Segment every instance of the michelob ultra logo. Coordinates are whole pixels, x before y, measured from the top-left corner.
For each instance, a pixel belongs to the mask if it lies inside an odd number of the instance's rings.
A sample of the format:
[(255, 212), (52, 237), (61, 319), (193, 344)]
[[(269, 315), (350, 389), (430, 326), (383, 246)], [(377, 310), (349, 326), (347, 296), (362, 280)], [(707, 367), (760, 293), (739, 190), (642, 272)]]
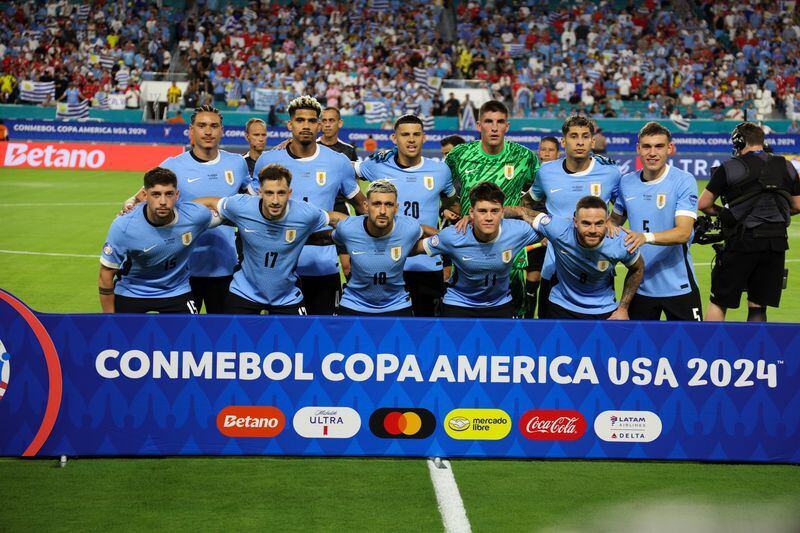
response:
[(222, 409), (218, 414), (216, 419), (217, 427), (222, 434), (229, 437), (255, 437), (264, 438), (275, 437), (285, 428), (285, 416), (281, 410), (271, 406), (229, 406)]
[(423, 439), (428, 437), (434, 432), (436, 425), (435, 417), (429, 410), (420, 408), (382, 408), (375, 411), (370, 417), (369, 426), (372, 433), (381, 438), (412, 439)]
[(301, 436), (307, 438), (349, 438), (354, 436), (359, 430), (361, 426), (361, 419), (359, 415), (354, 409), (346, 407), (324, 407), (311, 406), (302, 408), (293, 416), (293, 425), (296, 432)]
[(510, 417), (505, 411), (498, 409), (476, 409), (458, 408), (449, 412), (445, 418), (444, 425), (445, 430), (451, 438), (459, 440), (499, 440), (505, 438), (511, 430), (512, 424)]

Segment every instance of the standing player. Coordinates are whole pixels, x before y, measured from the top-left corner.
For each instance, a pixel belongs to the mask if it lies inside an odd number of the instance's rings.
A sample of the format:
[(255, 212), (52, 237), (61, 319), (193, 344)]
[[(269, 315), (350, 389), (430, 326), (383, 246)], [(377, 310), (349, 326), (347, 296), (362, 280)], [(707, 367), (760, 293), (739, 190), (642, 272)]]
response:
[[(191, 202), (178, 202), (177, 178), (171, 170), (156, 167), (144, 175), (144, 202), (126, 214), (115, 219), (111, 225), (102, 252), (98, 285), (102, 310), (106, 313), (187, 313), (196, 314), (197, 310), (189, 281), (188, 262), (194, 248), (208, 228), (220, 221), (206, 209)], [(125, 272), (115, 286), (114, 278), (119, 271)]]
[[(592, 154), (594, 125), (586, 116), (574, 115), (566, 119), (562, 126), (563, 144), (566, 157), (544, 164), (539, 170), (536, 181), (526, 197), (526, 202), (545, 200), (546, 210), (552, 217), (572, 219), (577, 201), (587, 195), (596, 196), (607, 202), (618, 195), (618, 190), (621, 174), (617, 166), (607, 159)], [(552, 279), (555, 273), (553, 249), (548, 247), (542, 269), (542, 277), (539, 292), (539, 317), (545, 317), (551, 285), (558, 281)]]
[(647, 266), (647, 272), (630, 306), (629, 315), (632, 320), (659, 320), (663, 311), (667, 320), (702, 321), (701, 297), (696, 282), (689, 245), (696, 217), (697, 201), (697, 183), (692, 175), (667, 164), (669, 157), (676, 152), (669, 129), (656, 122), (649, 122), (638, 133), (637, 152), (644, 166), (641, 170), (626, 174), (621, 178), (620, 193), (615, 202), (612, 221), (620, 227), (628, 218), (631, 230), (624, 238), (629, 251), (634, 252), (646, 243), (657, 245), (641, 247), (641, 252)]
[(466, 143), (465, 139), (459, 135), (453, 135), (442, 138), (440, 141), (441, 151), (443, 159), (446, 158), (450, 151), (456, 146)]
[(453, 226), (443, 229), (439, 234), (421, 241), (427, 255), (446, 255), (450, 257), (454, 268), (453, 276), (443, 299), (443, 316), (448, 317), (514, 318), (515, 314), (510, 288), (510, 276), (513, 266), (512, 259), (528, 245), (541, 240), (540, 236), (528, 223), (518, 220), (503, 220), (503, 204), (506, 200), (505, 195), (498, 185), (489, 182), (475, 184), (470, 193), (470, 209), (469, 214), (472, 224), (463, 234)]
[[(446, 164), (422, 157), (422, 149), (425, 139), (422, 120), (413, 115), (404, 115), (395, 122), (392, 140), (396, 146), (396, 154), (391, 158), (380, 163), (375, 160), (368, 159), (355, 165), (357, 175), (371, 182), (384, 179), (394, 183), (397, 188), (397, 201), (401, 216), (409, 216), (430, 227), (438, 227), (440, 207), (456, 213), (460, 212), (449, 169)], [(420, 256), (409, 258), (405, 263), (404, 277), (413, 305), (414, 316), (437, 316), (438, 307), (445, 290), (441, 258)]]
[[(546, 252), (545, 247), (538, 243), (534, 249), (528, 249), (527, 257), (528, 267), (526, 274), (526, 289), (527, 303), (526, 312), (524, 318), (530, 319), (534, 318), (536, 309), (538, 288), (541, 280), (541, 272)], [(541, 139), (538, 146), (537, 153), (539, 159), (542, 164), (558, 159), (559, 155), (559, 144), (557, 139), (552, 136), (546, 136)], [(532, 207), (539, 211), (545, 211), (546, 207), (543, 201), (533, 203)]]
[[(189, 133), (192, 149), (178, 156), (168, 158), (160, 166), (171, 170), (177, 175), (181, 201), (185, 202), (199, 197), (214, 196), (223, 197), (248, 190), (249, 176), (247, 165), (241, 155), (223, 151), (219, 147), (223, 134), (222, 115), (218, 109), (206, 105), (195, 109), (189, 124)], [(204, 304), (208, 313), (222, 313), (232, 276), (238, 261), (233, 227), (220, 226), (204, 234), (199, 240), (189, 261), (190, 281), (198, 309)], [(126, 206), (143, 199), (141, 190)]]
[[(471, 207), (469, 197), (472, 187), (479, 182), (488, 181), (497, 184), (505, 195), (506, 205), (520, 205), (522, 191), (531, 186), (534, 176), (540, 165), (537, 155), (522, 145), (504, 140), (505, 135), (509, 128), (509, 113), (507, 107), (501, 102), (492, 99), (481, 106), (478, 116), (478, 128), (480, 132), (480, 140), (456, 146), (450, 151), (445, 160), (451, 170), (454, 181), (460, 189), (460, 203), (462, 212)], [(515, 258), (512, 276), (512, 291), (518, 316), (524, 316), (526, 303), (525, 290), (525, 271), (527, 267), (527, 258), (525, 252)]]
[[(288, 110), (290, 118), (288, 127), (292, 134), (292, 142), (284, 149), (264, 152), (257, 162), (254, 170), (257, 175), (268, 164), (275, 163), (288, 168), (293, 178), (293, 189), (296, 197), (326, 211), (332, 211), (337, 193), (341, 192), (360, 214), (365, 212), (365, 197), (356, 183), (353, 167), (348, 158), (316, 142), (320, 126), (319, 120), (322, 110), (318, 100), (308, 96), (303, 96), (291, 101)], [(332, 315), (337, 305), (341, 289), (341, 279), (335, 246), (304, 248), (298, 263), (297, 272), (300, 276), (305, 303), (309, 314)]]
[(258, 178), (252, 174), (256, 163), (260, 155), (266, 150), (267, 136), (267, 127), (264, 120), (257, 118), (252, 118), (246, 123), (245, 130), (245, 138), (248, 142), (249, 146), (249, 151), (243, 156), (247, 164), (251, 178)]
[[(555, 279), (559, 281), (553, 284), (544, 318), (561, 319), (629, 320), (628, 309), (644, 275), (644, 261), (638, 251), (629, 252), (622, 236), (607, 236), (608, 206), (606, 201), (596, 196), (585, 196), (577, 202), (572, 219), (556, 217), (519, 207), (507, 207), (515, 213), (524, 212), (523, 219), (527, 221), (548, 240), (548, 249), (554, 250)], [(617, 304), (614, 287), (614, 267), (619, 262), (625, 263), (628, 269), (621, 298)]]
[[(355, 147), (338, 139), (338, 133), (343, 124), (339, 110), (334, 107), (327, 107), (321, 113), (320, 120), (322, 136), (316, 141), (320, 144), (327, 147), (336, 152), (344, 154), (351, 162), (356, 162), (358, 158)], [(340, 192), (337, 195), (333, 210), (346, 215), (350, 214), (346, 205), (346, 200)], [(350, 273), (350, 257), (341, 250), (337, 249), (339, 258), (344, 275), (348, 277)]]
[(338, 224), (332, 235), (333, 241), (345, 247), (351, 256), (352, 265), (351, 276), (345, 288), (337, 315), (413, 316), (411, 300), (404, 283), (404, 265), (410, 255), (423, 252), (417, 241), (424, 235), (433, 235), (437, 231), (433, 228), (421, 225), (416, 218), (409, 216), (397, 216), (399, 202), (397, 189), (389, 180), (378, 180), (371, 183), (367, 191), (367, 216), (349, 217)]
[(328, 213), (308, 203), (290, 199), (292, 178), (289, 170), (278, 165), (269, 165), (260, 170), (258, 177), (260, 184), (258, 197), (242, 194), (224, 198), (207, 197), (196, 200), (210, 209), (216, 209), (221, 217), (235, 224), (239, 229), (243, 244), (244, 257), (241, 269), (235, 273), (226, 302), (226, 312), (232, 314), (256, 314), (303, 315), (307, 314), (303, 301), (303, 294), (297, 285), (296, 266), (304, 245), (311, 234), (337, 222), (346, 217), (338, 213)]

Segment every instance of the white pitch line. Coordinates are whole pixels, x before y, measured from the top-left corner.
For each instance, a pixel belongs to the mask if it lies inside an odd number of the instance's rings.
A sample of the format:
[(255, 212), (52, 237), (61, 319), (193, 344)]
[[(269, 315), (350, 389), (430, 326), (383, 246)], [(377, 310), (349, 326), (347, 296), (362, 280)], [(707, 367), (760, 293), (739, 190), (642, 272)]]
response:
[(451, 468), (450, 461), (436, 458), (427, 460), (431, 478), (437, 498), (438, 506), (446, 533), (471, 533), (471, 528), (459, 490)]
[(19, 207), (74, 207), (97, 206), (121, 206), (121, 202), (87, 202), (83, 203), (65, 202), (58, 202), (54, 203), (0, 203), (0, 207), (8, 208)]
[(27, 255), (47, 256), (62, 257), (69, 257), (86, 258), (99, 259), (99, 254), (95, 255), (79, 254), (62, 253), (42, 252), (23, 251), (17, 250), (8, 250), (0, 249), (0, 253), (10, 254)]

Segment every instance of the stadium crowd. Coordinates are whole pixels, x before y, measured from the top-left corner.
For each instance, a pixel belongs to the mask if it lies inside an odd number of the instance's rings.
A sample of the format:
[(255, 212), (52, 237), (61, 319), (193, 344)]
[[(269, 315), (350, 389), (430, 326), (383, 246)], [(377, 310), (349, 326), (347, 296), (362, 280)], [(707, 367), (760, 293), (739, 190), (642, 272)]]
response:
[[(91, 3), (78, 6), (62, 1), (45, 3), (12, 2), (2, 9), (0, 101), (17, 100), (16, 84), (22, 79), (57, 81), (56, 99), (60, 98), (71, 81), (89, 99), (99, 91), (124, 91), (147, 71), (165, 72), (178, 60), (177, 70), (189, 73), (190, 86), (181, 96), (188, 107), (215, 102), (253, 109), (255, 88), (284, 91), (275, 108), (284, 111), (290, 95), (310, 93), (345, 115), (365, 113), (365, 101), (381, 101), (392, 117), (412, 110), (424, 116), (457, 114), (464, 102), (445, 102), (436, 88), (444, 77), (485, 80), (494, 97), (507, 103), (515, 116), (562, 118), (577, 110), (599, 118), (651, 118), (668, 117), (734, 119), (800, 115), (797, 49), (800, 33), (792, 1), (768, 2), (749, 0), (731, 5), (706, 0), (696, 5), (678, 2), (683, 9), (661, 9), (655, 0), (636, 5), (613, 1), (559, 5), (541, 1), (459, 2), (455, 7), (436, 2), (359, 0), (350, 4), (317, 1), (252, 3), (244, 7), (204, 5), (198, 14), (185, 15), (142, 0), (120, 11), (120, 4)], [(454, 8), (457, 23), (452, 44), (442, 37), (440, 21)]]

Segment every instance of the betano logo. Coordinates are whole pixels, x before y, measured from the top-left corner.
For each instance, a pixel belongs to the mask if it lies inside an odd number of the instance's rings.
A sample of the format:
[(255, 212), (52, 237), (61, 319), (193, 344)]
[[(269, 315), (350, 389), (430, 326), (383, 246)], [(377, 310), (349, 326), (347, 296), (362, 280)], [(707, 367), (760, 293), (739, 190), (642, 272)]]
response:
[(301, 436), (307, 438), (349, 438), (354, 436), (359, 430), (361, 426), (361, 420), (359, 414), (353, 409), (345, 407), (310, 406), (302, 408), (293, 416), (293, 425), (296, 432)]
[(505, 438), (511, 430), (512, 425), (510, 417), (505, 411), (498, 409), (474, 409), (458, 408), (449, 412), (445, 418), (444, 429), (451, 438), (459, 440), (499, 440)]
[(222, 434), (229, 437), (264, 438), (276, 437), (285, 428), (285, 416), (283, 412), (273, 406), (229, 406), (222, 409), (218, 414), (216, 419), (217, 427)]
[(2, 340), (0, 340), (0, 400), (4, 396), (8, 386), (10, 378), (10, 355), (6, 350)]
[(649, 411), (613, 411), (609, 410), (599, 414), (594, 422), (594, 430), (599, 438), (608, 442), (652, 442), (660, 436), (662, 429), (662, 423), (658, 415)]
[(412, 439), (423, 439), (429, 437), (434, 432), (436, 425), (435, 415), (426, 409), (398, 407), (399, 408), (381, 408), (375, 411), (370, 417), (369, 426), (372, 433), (381, 438)]

